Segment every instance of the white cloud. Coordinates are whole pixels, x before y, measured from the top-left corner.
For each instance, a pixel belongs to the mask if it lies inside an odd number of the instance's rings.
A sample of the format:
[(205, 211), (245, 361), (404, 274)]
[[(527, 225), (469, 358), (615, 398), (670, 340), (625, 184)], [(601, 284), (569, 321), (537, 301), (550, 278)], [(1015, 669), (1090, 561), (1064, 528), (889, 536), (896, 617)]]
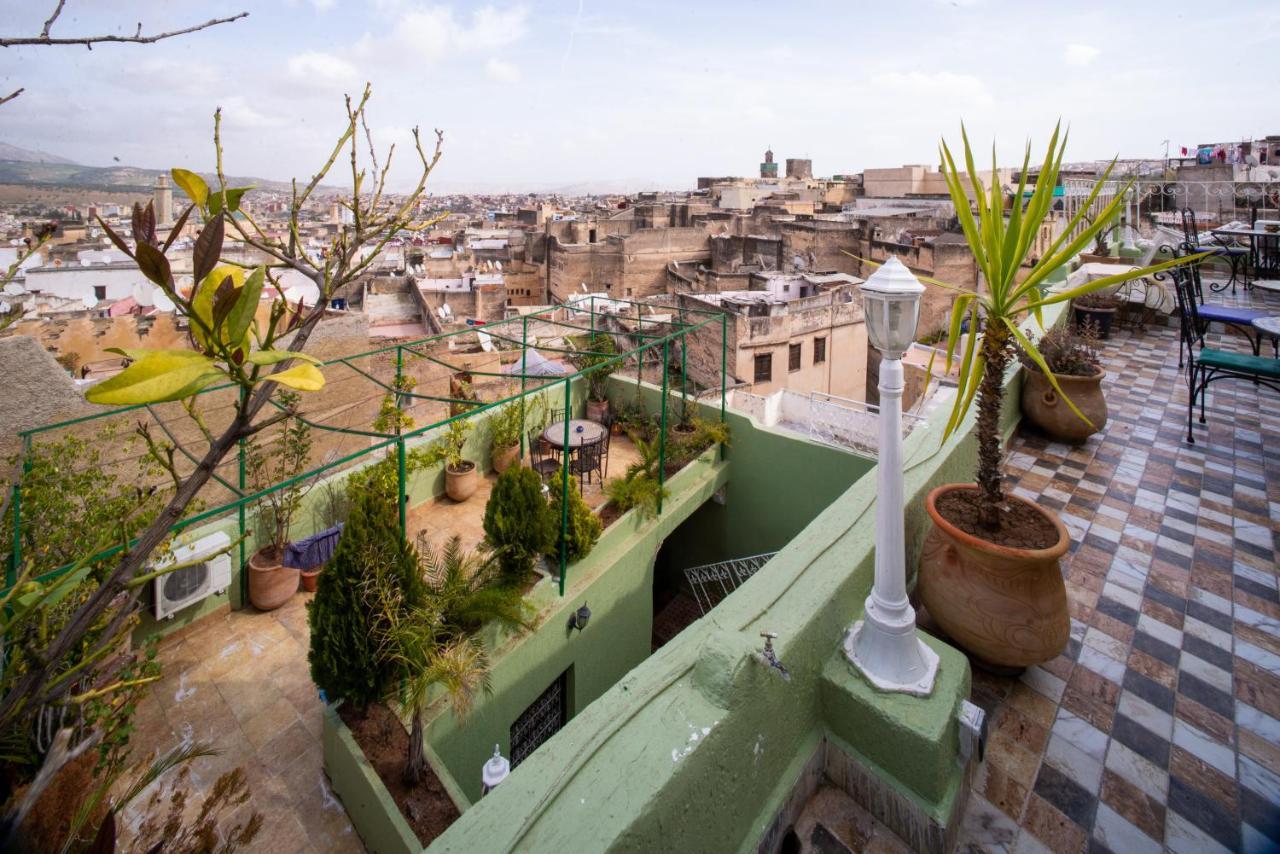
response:
[(503, 83), (517, 83), (523, 78), (520, 69), (513, 64), (494, 58), (490, 58), (485, 65), (486, 74), (495, 81)]
[(319, 11), (323, 12), (328, 10), (335, 5), (335, 0), (311, 0), (312, 5)]
[(358, 76), (355, 66), (341, 58), (327, 53), (316, 51), (309, 51), (292, 57), (288, 61), (287, 66), (290, 77), (299, 82), (320, 84), (326, 86), (335, 84), (340, 85), (352, 83)]
[(410, 60), (439, 60), (453, 54), (505, 47), (522, 39), (527, 32), (528, 10), (523, 5), (501, 9), (488, 5), (475, 10), (466, 18), (458, 18), (451, 7), (414, 5), (395, 8), (396, 17), (384, 35), (365, 34), (359, 41), (356, 52), (363, 58), (375, 60), (400, 56)]
[(1068, 44), (1064, 51), (1064, 60), (1069, 64), (1074, 66), (1083, 67), (1090, 65), (1102, 51), (1098, 48), (1093, 46), (1081, 44)]

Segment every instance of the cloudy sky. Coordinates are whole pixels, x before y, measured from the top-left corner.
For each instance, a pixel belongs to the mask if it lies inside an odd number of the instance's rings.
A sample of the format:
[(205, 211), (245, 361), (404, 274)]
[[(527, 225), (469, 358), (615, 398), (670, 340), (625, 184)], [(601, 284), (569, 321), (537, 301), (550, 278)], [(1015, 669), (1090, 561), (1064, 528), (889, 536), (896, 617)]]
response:
[[(343, 123), (342, 93), (373, 83), (371, 121), (377, 142), (406, 144), (410, 126), (445, 129), (447, 146), (435, 183), (440, 190), (536, 189), (576, 183), (687, 188), (698, 175), (753, 174), (767, 144), (784, 157), (810, 157), (817, 175), (936, 160), (937, 138), (957, 135), (961, 118), (977, 140), (999, 139), (1003, 160), (1013, 159), (1028, 134), (1041, 143), (1059, 115), (1073, 125), (1069, 159), (1162, 155), (1165, 138), (1174, 146), (1280, 132), (1274, 61), (1280, 40), (1280, 1), (1257, 0), (1225, 2), (923, 0), (756, 3), (748, 0), (531, 0), (493, 5), (380, 0), (69, 0), (53, 35), (164, 30), (248, 10), (245, 20), (160, 44), (18, 48), (0, 51), (4, 93), (23, 85), (25, 94), (0, 109), (0, 140), (89, 163), (206, 169), (212, 165), (211, 114), (223, 107), (227, 171), (278, 179), (309, 176)], [(56, 0), (0, 0), (0, 31), (34, 36)]]

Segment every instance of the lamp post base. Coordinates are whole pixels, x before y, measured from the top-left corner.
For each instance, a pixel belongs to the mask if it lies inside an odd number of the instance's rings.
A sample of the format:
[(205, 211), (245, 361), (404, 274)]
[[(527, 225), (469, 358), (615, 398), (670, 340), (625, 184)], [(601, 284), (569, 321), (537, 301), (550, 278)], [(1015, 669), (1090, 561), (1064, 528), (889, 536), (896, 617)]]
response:
[(914, 627), (904, 633), (887, 632), (860, 619), (849, 630), (844, 639), (844, 654), (853, 666), (879, 691), (905, 693), (915, 696), (928, 696), (933, 689), (939, 664), (939, 656), (915, 635)]

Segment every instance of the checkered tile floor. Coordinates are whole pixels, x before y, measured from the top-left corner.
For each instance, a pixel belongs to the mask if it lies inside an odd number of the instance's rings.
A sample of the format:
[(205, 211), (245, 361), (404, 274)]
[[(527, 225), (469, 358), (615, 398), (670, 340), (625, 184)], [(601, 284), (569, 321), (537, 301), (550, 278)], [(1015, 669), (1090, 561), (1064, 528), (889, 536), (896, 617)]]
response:
[[(1280, 545), (1280, 394), (1245, 381), (1223, 380), (1211, 387), (1205, 426), (1196, 425), (1196, 446), (1185, 444), (1187, 384), (1178, 367), (1176, 327), (1150, 327), (1142, 332), (1119, 331), (1105, 345), (1109, 422), (1103, 434), (1078, 447), (1055, 444), (1026, 430), (1012, 442), (1005, 469), (1013, 491), (1059, 511), (1073, 538), (1072, 551), (1063, 563), (1071, 609), (1071, 644), (1061, 656), (1014, 679), (974, 671), (972, 699), (987, 710), (991, 727), (987, 759), (976, 776), (960, 839), (960, 851), (1109, 851), (1125, 854), (1147, 852), (1280, 851), (1280, 597), (1277, 580)], [(1280, 310), (1274, 294), (1237, 294), (1238, 301)], [(1241, 337), (1212, 334), (1211, 345), (1248, 351)]]

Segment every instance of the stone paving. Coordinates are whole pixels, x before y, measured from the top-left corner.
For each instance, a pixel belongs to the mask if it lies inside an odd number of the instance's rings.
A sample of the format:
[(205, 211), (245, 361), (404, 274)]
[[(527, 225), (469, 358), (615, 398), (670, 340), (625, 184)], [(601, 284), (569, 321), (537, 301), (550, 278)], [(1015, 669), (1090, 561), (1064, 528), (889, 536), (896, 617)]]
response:
[[(1187, 384), (1178, 367), (1176, 327), (1152, 327), (1141, 333), (1119, 332), (1104, 346), (1110, 419), (1104, 433), (1077, 447), (1054, 444), (1025, 430), (1011, 445), (1006, 468), (1012, 490), (1058, 511), (1072, 534), (1072, 551), (1063, 561), (1071, 612), (1071, 642), (1060, 657), (1011, 679), (974, 671), (972, 699), (989, 712), (990, 738), (986, 761), (977, 774), (961, 835), (961, 851), (1111, 851), (1120, 854), (1280, 850), (1280, 596), (1277, 585), (1280, 514), (1280, 394), (1244, 380), (1223, 380), (1211, 386), (1206, 425), (1195, 425), (1197, 445), (1185, 443)], [(1240, 337), (1214, 334), (1210, 345), (1248, 351)], [(1255, 306), (1268, 298), (1254, 292)]]
[[(248, 805), (262, 813), (266, 822), (250, 849), (255, 852), (357, 852), (363, 850), (342, 806), (331, 791), (322, 766), (321, 705), (307, 665), (308, 631), (305, 604), (314, 595), (299, 592), (283, 607), (267, 614), (248, 609), (211, 615), (161, 643), (162, 678), (136, 712), (135, 750), (163, 751), (180, 742), (205, 741), (221, 752), (216, 757), (195, 759), (190, 765), (192, 786), (201, 790), (212, 785), (220, 774), (237, 766), (244, 768), (251, 795)], [(125, 826), (138, 815), (126, 812)], [(133, 802), (141, 807), (146, 798)]]

